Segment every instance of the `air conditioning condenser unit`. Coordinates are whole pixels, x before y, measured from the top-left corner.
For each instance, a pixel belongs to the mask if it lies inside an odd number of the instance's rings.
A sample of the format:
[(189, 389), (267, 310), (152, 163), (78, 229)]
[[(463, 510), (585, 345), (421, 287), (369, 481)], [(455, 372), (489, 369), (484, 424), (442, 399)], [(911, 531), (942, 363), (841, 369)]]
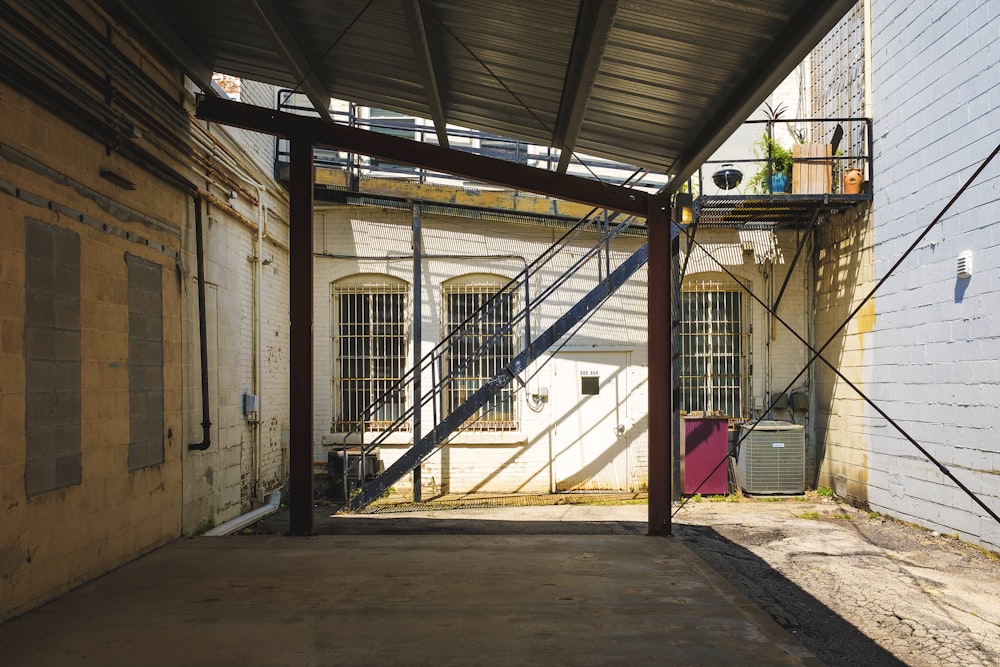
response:
[(741, 443), (737, 457), (737, 476), (739, 485), (745, 492), (753, 494), (800, 494), (805, 492), (805, 457), (804, 426), (783, 421), (761, 421), (751, 428), (747, 424), (741, 427)]

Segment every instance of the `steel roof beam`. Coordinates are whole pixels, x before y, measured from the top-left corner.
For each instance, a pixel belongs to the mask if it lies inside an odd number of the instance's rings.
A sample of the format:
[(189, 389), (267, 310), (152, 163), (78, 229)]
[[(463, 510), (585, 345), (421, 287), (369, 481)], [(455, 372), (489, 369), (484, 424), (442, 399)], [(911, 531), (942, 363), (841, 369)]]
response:
[(290, 72), (299, 83), (299, 87), (306, 95), (323, 118), (331, 121), (330, 110), (330, 97), (315, 71), (315, 65), (309, 62), (300, 47), (295, 37), (271, 0), (251, 0), (251, 4), (255, 10), (259, 24), (265, 31)]
[(747, 73), (737, 88), (725, 99), (715, 106), (716, 113), (706, 118), (701, 130), (687, 144), (688, 148), (679, 155), (669, 170), (672, 178), (662, 192), (670, 194), (678, 190), (683, 184), (757, 108), (766, 95), (775, 89), (855, 4), (857, 0), (830, 0), (826, 2), (802, 2), (800, 11), (785, 24), (784, 29), (771, 40), (771, 47), (745, 69)]
[(406, 17), (418, 68), (423, 81), (431, 118), (434, 123), (439, 145), (446, 148), (450, 147), (447, 132), (447, 122), (435, 73), (421, 8), (418, 0), (401, 0)]
[(471, 179), (631, 214), (645, 218), (654, 196), (640, 190), (618, 186), (507, 161), (338, 124), (318, 119), (215, 98), (203, 98), (198, 106), (197, 115), (202, 120), (228, 125), (362, 154), (400, 164), (422, 167)]
[(552, 139), (553, 145), (561, 149), (557, 172), (565, 173), (571, 159), (583, 122), (587, 106), (597, 78), (604, 52), (615, 18), (620, 0), (601, 0), (597, 2), (581, 0), (572, 49), (564, 82), (557, 120)]

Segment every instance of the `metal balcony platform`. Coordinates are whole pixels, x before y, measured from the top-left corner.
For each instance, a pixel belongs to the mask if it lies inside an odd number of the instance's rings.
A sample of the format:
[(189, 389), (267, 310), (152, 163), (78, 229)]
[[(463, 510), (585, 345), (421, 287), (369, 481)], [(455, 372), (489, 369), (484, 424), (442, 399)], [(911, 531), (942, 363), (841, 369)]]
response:
[(759, 194), (749, 195), (738, 194), (734, 195), (703, 195), (694, 201), (694, 217), (701, 227), (756, 228), (770, 228), (777, 229), (806, 227), (815, 219), (842, 213), (872, 199), (871, 194)]

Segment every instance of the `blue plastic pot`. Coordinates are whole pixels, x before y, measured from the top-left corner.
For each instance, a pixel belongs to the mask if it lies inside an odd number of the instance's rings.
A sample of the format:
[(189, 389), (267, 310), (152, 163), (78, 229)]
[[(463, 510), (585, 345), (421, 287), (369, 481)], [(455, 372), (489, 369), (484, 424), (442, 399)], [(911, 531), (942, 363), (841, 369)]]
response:
[(771, 193), (784, 193), (788, 191), (789, 180), (785, 173), (781, 172), (777, 172), (770, 176)]

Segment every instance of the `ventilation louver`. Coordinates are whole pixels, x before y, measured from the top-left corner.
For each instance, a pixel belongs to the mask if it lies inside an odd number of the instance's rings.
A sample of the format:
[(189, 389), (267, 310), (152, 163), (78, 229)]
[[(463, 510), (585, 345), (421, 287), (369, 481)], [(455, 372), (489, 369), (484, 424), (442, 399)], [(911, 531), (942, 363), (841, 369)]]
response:
[(737, 475), (740, 486), (744, 491), (754, 494), (794, 494), (805, 493), (805, 451), (803, 426), (781, 421), (760, 421), (752, 430), (744, 424), (741, 436), (745, 435), (740, 446), (737, 458)]

